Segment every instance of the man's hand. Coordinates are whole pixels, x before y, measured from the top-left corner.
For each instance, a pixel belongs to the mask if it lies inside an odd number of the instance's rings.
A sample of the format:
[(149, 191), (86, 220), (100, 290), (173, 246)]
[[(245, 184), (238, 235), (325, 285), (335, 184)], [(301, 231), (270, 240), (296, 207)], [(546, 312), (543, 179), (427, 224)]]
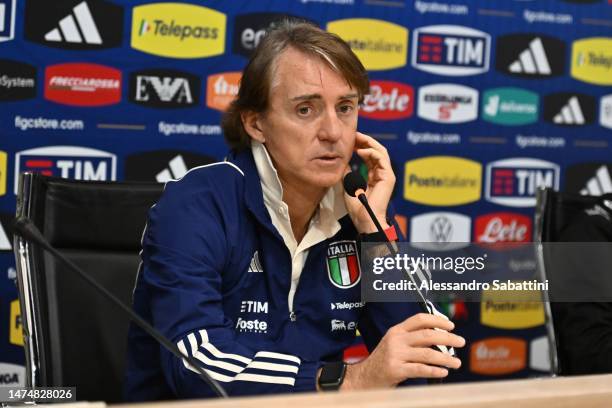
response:
[[(368, 169), (368, 175), (366, 196), (372, 209), (383, 229), (387, 229), (386, 216), (387, 208), (394, 186), (396, 179), (392, 169), (390, 159), (386, 148), (373, 138), (364, 134), (356, 132), (355, 151), (359, 155), (366, 165)], [(351, 197), (345, 193), (344, 195), (346, 208), (358, 232), (363, 233), (372, 233), (377, 231), (375, 226), (368, 214), (366, 210), (357, 198)]]
[(444, 317), (420, 313), (390, 328), (370, 356), (360, 363), (348, 366), (344, 381), (340, 390), (360, 390), (374, 388), (392, 387), (409, 378), (442, 378), (448, 375), (448, 368), (458, 369), (461, 364), (461, 360), (430, 348), (434, 345), (442, 345), (456, 347), (463, 347), (466, 339), (448, 332), (454, 328), (454, 324)]

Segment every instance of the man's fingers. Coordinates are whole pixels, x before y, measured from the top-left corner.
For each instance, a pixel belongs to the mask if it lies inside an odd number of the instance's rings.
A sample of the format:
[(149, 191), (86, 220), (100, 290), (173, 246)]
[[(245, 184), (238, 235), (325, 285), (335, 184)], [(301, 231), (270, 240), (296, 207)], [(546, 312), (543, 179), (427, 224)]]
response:
[(457, 358), (428, 347), (411, 347), (405, 354), (402, 359), (407, 362), (416, 363), (420, 363), (455, 369), (458, 369), (461, 365), (461, 361)]
[(459, 348), (465, 346), (465, 339), (462, 337), (452, 333), (442, 330), (422, 329), (411, 332), (407, 335), (407, 341), (409, 346), (416, 347), (427, 347), (435, 345), (441, 345), (455, 347)]
[(434, 315), (426, 313), (419, 313), (414, 315), (400, 323), (397, 326), (403, 330), (407, 331), (411, 331), (428, 328), (437, 328), (448, 331), (453, 330), (455, 326), (453, 322), (446, 318), (446, 317)]
[(420, 363), (408, 363), (403, 366), (403, 378), (442, 378), (448, 376), (448, 370), (443, 368), (433, 366)]

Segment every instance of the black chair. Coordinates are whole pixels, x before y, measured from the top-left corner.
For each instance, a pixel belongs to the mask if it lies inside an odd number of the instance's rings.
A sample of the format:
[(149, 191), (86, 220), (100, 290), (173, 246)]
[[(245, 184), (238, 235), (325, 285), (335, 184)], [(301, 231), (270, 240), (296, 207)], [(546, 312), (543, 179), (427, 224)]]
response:
[[(22, 315), (26, 361), (26, 385), (34, 387), (61, 386), (75, 386), (77, 400), (102, 400), (108, 402), (121, 402), (127, 342), (128, 318), (74, 273), (47, 253), (18, 237), (14, 237), (17, 268), (17, 277)], [(43, 176), (25, 172), (20, 178), (16, 215), (30, 218), (51, 244), (122, 301), (130, 305), (137, 273), (142, 234), (148, 209), (157, 201), (163, 189), (163, 185), (154, 183), (76, 181)]]
[[(558, 261), (549, 247), (542, 244), (549, 242), (559, 242), (561, 234), (581, 212), (599, 202), (600, 197), (582, 195), (573, 193), (557, 192), (548, 187), (537, 192), (535, 215), (534, 242), (536, 246), (537, 257), (537, 267), (541, 280), (555, 280), (555, 265)], [(551, 301), (549, 292), (543, 292), (544, 304), (549, 344), (549, 349), (552, 366), (552, 374), (557, 375), (566, 374), (564, 368), (563, 344), (561, 344), (560, 327), (555, 324), (555, 320), (561, 320), (563, 308)]]

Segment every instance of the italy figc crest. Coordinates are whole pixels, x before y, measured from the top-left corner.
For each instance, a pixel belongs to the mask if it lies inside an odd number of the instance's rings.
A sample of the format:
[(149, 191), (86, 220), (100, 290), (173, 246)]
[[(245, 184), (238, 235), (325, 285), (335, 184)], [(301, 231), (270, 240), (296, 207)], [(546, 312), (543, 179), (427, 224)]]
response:
[(327, 256), (327, 264), (328, 276), (332, 284), (339, 288), (346, 289), (354, 286), (359, 282), (361, 275), (357, 250), (356, 241), (337, 241), (329, 244)]

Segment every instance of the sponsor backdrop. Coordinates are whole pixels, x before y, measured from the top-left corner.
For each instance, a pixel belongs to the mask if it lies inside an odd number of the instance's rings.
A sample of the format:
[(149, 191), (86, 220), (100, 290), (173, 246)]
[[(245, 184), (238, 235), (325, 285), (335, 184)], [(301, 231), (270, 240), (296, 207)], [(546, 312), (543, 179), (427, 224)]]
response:
[[(238, 90), (241, 69), (269, 26), (280, 18), (302, 18), (313, 22), (347, 40), (371, 74), (371, 91), (361, 110), (360, 130), (376, 137), (389, 148), (398, 178), (394, 201), (401, 227), (412, 241), (471, 242), (530, 241), (535, 189), (541, 185), (594, 194), (612, 190), (612, 0), (491, 1), (311, 0), (149, 2), (140, 0), (0, 0), (0, 290), (0, 385), (24, 383), (20, 312), (14, 285), (15, 273), (8, 220), (14, 212), (18, 173), (25, 170), (84, 180), (145, 180), (163, 182), (183, 175), (189, 168), (223, 158), (226, 150), (219, 125), (221, 113)], [(451, 299), (442, 306), (472, 343), (461, 354), (465, 365), (449, 381), (544, 375), (548, 369), (542, 307), (536, 302), (500, 302), (485, 296), (480, 305)], [(535, 268), (530, 260), (511, 259), (502, 267), (521, 272)], [(359, 359), (364, 349), (358, 345), (346, 352), (346, 359)]]

